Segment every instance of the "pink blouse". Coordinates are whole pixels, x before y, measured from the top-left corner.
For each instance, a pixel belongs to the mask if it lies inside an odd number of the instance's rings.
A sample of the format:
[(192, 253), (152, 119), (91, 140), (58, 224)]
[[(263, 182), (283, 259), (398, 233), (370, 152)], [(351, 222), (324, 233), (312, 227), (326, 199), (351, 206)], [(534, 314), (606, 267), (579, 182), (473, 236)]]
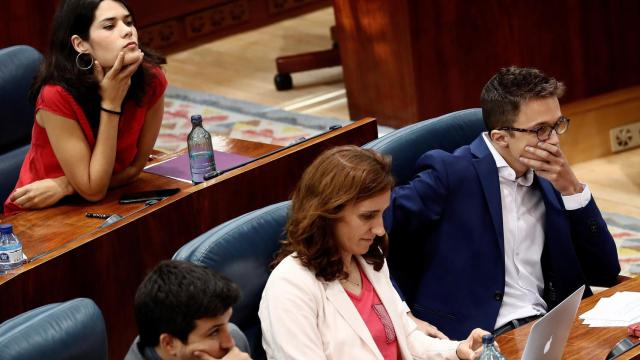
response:
[(346, 293), (350, 298), (359, 312), (382, 355), (385, 360), (398, 360), (398, 348), (395, 330), (392, 321), (374, 288), (360, 267), (359, 268), (362, 281), (362, 286), (360, 294), (356, 295), (345, 289)]

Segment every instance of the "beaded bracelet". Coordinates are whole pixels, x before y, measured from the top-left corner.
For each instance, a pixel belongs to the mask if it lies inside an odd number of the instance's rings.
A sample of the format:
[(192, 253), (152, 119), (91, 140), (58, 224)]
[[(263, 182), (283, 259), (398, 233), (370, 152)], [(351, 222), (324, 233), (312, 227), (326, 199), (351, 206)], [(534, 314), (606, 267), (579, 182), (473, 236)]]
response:
[(100, 107), (101, 110), (111, 114), (118, 115), (118, 116), (122, 115), (122, 112), (119, 112), (107, 109), (103, 107)]

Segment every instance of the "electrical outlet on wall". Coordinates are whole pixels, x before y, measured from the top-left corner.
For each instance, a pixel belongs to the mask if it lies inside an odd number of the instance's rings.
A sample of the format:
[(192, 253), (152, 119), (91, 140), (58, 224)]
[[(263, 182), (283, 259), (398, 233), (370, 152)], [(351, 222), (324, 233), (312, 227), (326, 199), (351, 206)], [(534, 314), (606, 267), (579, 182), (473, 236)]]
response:
[(610, 129), (610, 142), (612, 151), (615, 152), (626, 150), (635, 147), (640, 146), (640, 122), (635, 122), (618, 127)]

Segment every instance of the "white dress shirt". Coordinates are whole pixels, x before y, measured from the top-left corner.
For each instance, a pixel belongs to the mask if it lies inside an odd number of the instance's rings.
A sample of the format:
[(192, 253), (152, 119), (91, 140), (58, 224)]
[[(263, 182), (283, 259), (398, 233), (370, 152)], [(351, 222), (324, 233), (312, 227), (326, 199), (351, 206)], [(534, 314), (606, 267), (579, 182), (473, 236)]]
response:
[[(522, 176), (516, 179), (516, 173), (496, 150), (485, 131), (483, 137), (496, 163), (499, 177), (501, 198), (504, 240), (505, 272), (505, 289), (501, 307), (495, 325), (496, 329), (512, 320), (546, 313), (547, 306), (542, 297), (544, 282), (541, 265), (541, 256), (544, 244), (545, 233), (544, 229), (545, 207), (540, 190), (533, 186), (534, 172), (530, 169)], [(573, 210), (584, 207), (590, 200), (591, 194), (586, 184), (582, 193), (562, 197), (566, 210)]]

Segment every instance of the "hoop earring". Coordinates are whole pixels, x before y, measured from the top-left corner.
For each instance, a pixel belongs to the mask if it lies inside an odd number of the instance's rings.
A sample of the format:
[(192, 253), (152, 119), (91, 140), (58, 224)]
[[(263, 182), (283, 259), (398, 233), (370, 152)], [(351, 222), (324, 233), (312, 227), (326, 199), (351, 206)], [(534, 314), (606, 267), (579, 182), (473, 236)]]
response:
[[(88, 53), (78, 53), (78, 54), (75, 60), (76, 64), (77, 67), (82, 70), (88, 70), (92, 68), (94, 61), (93, 57)], [(87, 65), (83, 67), (80, 63), (81, 61), (81, 55), (88, 55), (91, 60), (90, 61)]]

